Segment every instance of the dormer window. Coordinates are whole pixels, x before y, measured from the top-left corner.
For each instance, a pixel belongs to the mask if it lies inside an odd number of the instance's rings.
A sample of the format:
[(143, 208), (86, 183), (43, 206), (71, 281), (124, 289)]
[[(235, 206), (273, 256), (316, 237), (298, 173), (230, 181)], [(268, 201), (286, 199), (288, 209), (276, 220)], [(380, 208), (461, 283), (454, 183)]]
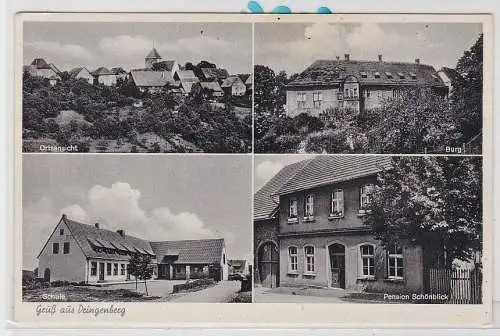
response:
[(375, 72), (374, 74), (375, 78), (380, 78), (380, 73), (379, 72)]
[(399, 72), (398, 71), (398, 75), (400, 79), (404, 79), (405, 77), (405, 75), (403, 73)]
[(363, 78), (367, 78), (367, 73), (363, 71), (361, 72), (360, 73), (361, 77)]
[(415, 73), (411, 72), (410, 71), (410, 76), (412, 79), (416, 79), (416, 77), (417, 77)]
[(385, 72), (385, 76), (386, 74), (387, 78), (392, 79), (393, 77), (392, 73), (390, 72)]

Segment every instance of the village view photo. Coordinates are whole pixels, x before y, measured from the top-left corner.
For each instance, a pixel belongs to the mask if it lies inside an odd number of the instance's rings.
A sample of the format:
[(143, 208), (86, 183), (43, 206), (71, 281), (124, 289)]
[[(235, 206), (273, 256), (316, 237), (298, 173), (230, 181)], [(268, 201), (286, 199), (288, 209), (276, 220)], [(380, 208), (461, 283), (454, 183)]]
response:
[(483, 45), (482, 24), (469, 23), (360, 23), (285, 23), (281, 24), (259, 23), (255, 25), (255, 97), (255, 153), (395, 153), (480, 154), (482, 150), (483, 86)]
[(22, 125), (23, 152), (95, 152), (152, 153), (177, 152), (246, 153), (252, 151), (252, 118), (251, 113), (253, 80), (252, 63), (251, 25), (247, 23), (186, 23), (26, 22), (23, 27)]
[(252, 302), (251, 199), (251, 158), (247, 156), (170, 156), (146, 155), (137, 160), (137, 156), (68, 155), (26, 155), (23, 161), (23, 220), (22, 301), (46, 303), (49, 307), (50, 302), (199, 302), (213, 303)]

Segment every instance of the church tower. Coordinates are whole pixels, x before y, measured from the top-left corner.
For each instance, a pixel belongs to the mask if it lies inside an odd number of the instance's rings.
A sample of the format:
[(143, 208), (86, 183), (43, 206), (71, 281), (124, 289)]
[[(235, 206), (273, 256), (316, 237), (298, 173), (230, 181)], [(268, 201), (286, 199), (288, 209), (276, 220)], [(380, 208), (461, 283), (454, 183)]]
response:
[(153, 47), (152, 49), (145, 58), (145, 66), (147, 69), (151, 69), (155, 63), (159, 62), (162, 58), (156, 49), (156, 48)]

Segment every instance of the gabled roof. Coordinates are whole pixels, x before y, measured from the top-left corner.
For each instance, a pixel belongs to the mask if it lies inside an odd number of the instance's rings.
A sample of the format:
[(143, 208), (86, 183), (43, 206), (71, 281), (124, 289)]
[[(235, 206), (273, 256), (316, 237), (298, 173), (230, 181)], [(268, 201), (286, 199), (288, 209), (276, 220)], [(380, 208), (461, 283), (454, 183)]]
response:
[(134, 82), (136, 86), (141, 87), (162, 87), (174, 81), (173, 80), (171, 73), (166, 71), (139, 70), (132, 70), (130, 73)]
[(156, 242), (151, 242), (151, 246), (157, 257), (158, 262), (161, 263), (165, 256), (178, 256), (174, 263), (212, 264), (219, 264), (221, 261), (223, 250), (225, 246), (224, 239), (203, 239), (201, 240), (164, 241)]
[(147, 54), (146, 59), (161, 59), (161, 57), (156, 48), (152, 48), (152, 50)]
[[(431, 66), (418, 63), (389, 62), (381, 61), (330, 60), (317, 60), (296, 77), (292, 82), (288, 83), (287, 87), (328, 86), (341, 84), (348, 76), (354, 76), (358, 79), (360, 84), (365, 85), (422, 85), (440, 87), (444, 87), (444, 83), (438, 77), (435, 69)], [(404, 76), (396, 76), (399, 72)]]
[(220, 68), (201, 68), (203, 75), (207, 80), (212, 79), (222, 80), (228, 77), (229, 75), (228, 71), (226, 69)]
[(182, 86), (187, 93), (191, 92), (191, 91), (193, 84), (199, 82), (199, 79), (197, 78), (192, 70), (180, 70), (176, 72), (176, 73), (180, 81)]
[(236, 267), (245, 268), (247, 261), (245, 260), (228, 260), (228, 264), (233, 267)]
[(319, 155), (310, 160), (298, 170), (296, 174), (280, 187), (275, 193), (278, 195), (288, 194), (299, 191), (354, 179), (373, 175), (392, 166), (390, 157), (382, 156), (354, 156), (350, 155), (338, 156)]
[(91, 258), (103, 258), (117, 260), (128, 260), (130, 256), (114, 253), (98, 252), (93, 249), (92, 245), (95, 244), (100, 247), (114, 248), (115, 245), (126, 247), (130, 250), (155, 255), (148, 241), (124, 234), (123, 236), (117, 232), (101, 228), (97, 228), (93, 225), (84, 224), (67, 218), (64, 215), (61, 220), (66, 224), (71, 234), (74, 238), (85, 256)]
[(85, 69), (86, 70), (90, 73), (87, 68), (83, 67), (76, 67), (78, 68), (73, 68), (73, 69), (69, 71), (69, 74), (71, 78), (75, 78), (81, 71)]
[(254, 220), (258, 220), (270, 218), (271, 215), (278, 206), (278, 205), (273, 199), (273, 195), (291, 178), (307, 164), (311, 160), (304, 160), (286, 166), (282, 169), (254, 194)]
[(47, 69), (51, 68), (47, 62), (42, 58), (36, 58), (32, 61), (31, 65), (35, 66), (38, 69)]
[(222, 91), (222, 89), (217, 81), (212, 81), (214, 82), (200, 82), (200, 84), (202, 88), (217, 92)]
[(238, 75), (243, 82), (245, 83), (248, 79), (249, 78), (251, 77), (250, 74), (238, 74)]
[(241, 79), (241, 78), (235, 75), (233, 75), (226, 78), (221, 85), (221, 87), (231, 87), (236, 84), (239, 83), (243, 84), (244, 86), (244, 82)]
[(462, 77), (459, 72), (454, 69), (446, 67), (444, 67), (440, 69), (440, 72), (444, 73), (448, 79), (452, 82), (450, 83), (454, 84), (458, 82), (462, 79)]
[(110, 70), (105, 67), (100, 67), (91, 73), (91, 74), (95, 76), (106, 75), (114, 75), (114, 73), (110, 71)]
[(62, 72), (52, 63), (50, 63), (49, 65), (49, 69), (50, 67), (56, 74), (60, 74)]

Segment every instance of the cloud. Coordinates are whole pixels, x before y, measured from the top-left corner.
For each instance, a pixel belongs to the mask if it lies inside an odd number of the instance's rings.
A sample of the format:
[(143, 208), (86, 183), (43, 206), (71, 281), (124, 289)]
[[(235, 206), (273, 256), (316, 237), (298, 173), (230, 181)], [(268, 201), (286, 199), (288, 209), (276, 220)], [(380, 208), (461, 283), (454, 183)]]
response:
[(86, 201), (82, 204), (74, 204), (66, 206), (57, 211), (52, 206), (50, 200), (43, 198), (24, 207), (23, 214), (23, 249), (24, 259), (23, 264), (32, 268), (36, 266), (36, 256), (43, 246), (57, 222), (63, 212), (70, 218), (89, 224), (96, 222), (101, 223), (101, 227), (111, 230), (124, 229), (128, 234), (152, 241), (165, 240), (191, 239), (210, 238), (220, 236), (229, 236), (225, 233), (217, 234), (208, 228), (197, 214), (189, 212), (175, 213), (167, 207), (159, 207), (146, 211), (140, 206), (141, 192), (124, 182), (116, 182), (109, 187), (97, 185), (88, 190)]
[(284, 165), (278, 162), (275, 162), (267, 160), (257, 165), (256, 170), (256, 177), (264, 182), (266, 182), (279, 172), (284, 166)]
[(30, 51), (35, 54), (41, 54), (53, 56), (63, 58), (74, 58), (86, 60), (89, 60), (93, 58), (92, 54), (84, 47), (79, 45), (73, 44), (61, 44), (57, 42), (47, 41), (36, 41), (32, 42), (25, 42), (25, 46), (32, 50)]

